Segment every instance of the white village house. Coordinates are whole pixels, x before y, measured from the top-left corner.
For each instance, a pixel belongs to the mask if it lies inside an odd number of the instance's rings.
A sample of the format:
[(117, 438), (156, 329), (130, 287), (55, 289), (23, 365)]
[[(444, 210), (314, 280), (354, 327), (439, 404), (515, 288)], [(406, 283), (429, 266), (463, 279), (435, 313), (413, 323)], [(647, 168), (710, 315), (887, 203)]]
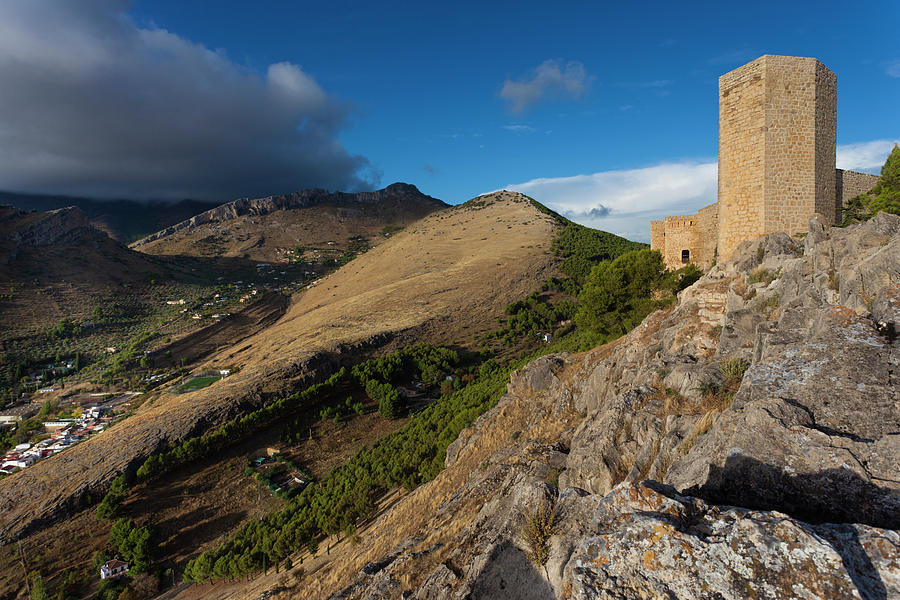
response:
[(108, 561), (100, 567), (100, 575), (101, 579), (115, 578), (123, 576), (128, 572), (129, 568), (128, 563), (117, 559)]

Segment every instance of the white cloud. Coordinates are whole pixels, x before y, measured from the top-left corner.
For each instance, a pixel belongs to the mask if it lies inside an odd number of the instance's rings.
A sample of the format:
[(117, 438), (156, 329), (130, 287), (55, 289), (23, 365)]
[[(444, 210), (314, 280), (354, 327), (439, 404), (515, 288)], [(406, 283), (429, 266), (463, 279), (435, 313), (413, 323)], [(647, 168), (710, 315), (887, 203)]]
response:
[(505, 125), (501, 128), (519, 134), (528, 133), (532, 133), (536, 131), (535, 128), (527, 125), (519, 124), (512, 124), (508, 125)]
[(877, 174), (894, 146), (899, 140), (882, 139), (867, 142), (839, 145), (837, 149), (836, 166), (841, 169), (863, 171), (872, 171)]
[(888, 64), (886, 69), (886, 73), (891, 77), (900, 78), (900, 59)]
[(592, 174), (558, 178), (541, 178), (507, 186), (506, 189), (518, 191), (532, 197), (556, 211), (579, 223), (642, 241), (649, 241), (649, 221), (669, 215), (692, 213), (716, 200), (717, 166), (715, 162), (694, 162), (667, 163), (638, 169), (606, 171)]
[(578, 99), (588, 91), (593, 78), (587, 74), (582, 63), (575, 61), (568, 62), (563, 68), (559, 60), (547, 60), (537, 67), (530, 78), (524, 78), (514, 81), (509, 79), (505, 80), (499, 96), (508, 102), (511, 112), (519, 113), (541, 102), (546, 96), (559, 96)]
[(329, 96), (302, 67), (284, 61), (272, 65), (262, 74), (230, 61), (225, 55), (158, 28), (140, 28), (128, 19), (126, 0), (31, 0), (0, 3), (0, 189), (110, 197), (151, 198), (224, 198), (284, 192), (312, 186), (353, 190), (374, 186), (379, 178), (365, 158), (348, 154), (337, 137), (346, 124), (349, 107)]
[[(700, 208), (717, 201), (717, 162), (697, 160), (668, 163), (637, 169), (606, 171), (590, 174), (556, 178), (541, 178), (510, 185), (505, 188), (526, 194), (576, 222), (621, 235), (634, 240), (649, 242), (649, 222), (670, 215), (693, 214)], [(841, 145), (837, 147), (837, 166), (844, 169), (873, 170), (880, 168), (895, 142), (887, 139), (855, 144)]]

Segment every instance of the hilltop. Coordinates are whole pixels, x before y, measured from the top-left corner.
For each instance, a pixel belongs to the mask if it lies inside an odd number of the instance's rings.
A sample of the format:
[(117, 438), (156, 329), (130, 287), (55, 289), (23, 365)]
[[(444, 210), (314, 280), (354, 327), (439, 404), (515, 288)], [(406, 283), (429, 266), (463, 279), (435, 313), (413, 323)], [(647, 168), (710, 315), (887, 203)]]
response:
[(0, 236), (0, 276), (12, 283), (28, 281), (48, 283), (97, 285), (129, 283), (154, 276), (160, 276), (179, 264), (174, 261), (135, 252), (97, 227), (78, 206), (69, 206), (44, 212), (24, 211), (8, 205), (0, 205), (0, 222), (3, 232)]
[(388, 238), (392, 233), (433, 212), (448, 207), (445, 203), (424, 194), (410, 184), (396, 183), (381, 190), (353, 194), (316, 189), (309, 189), (289, 194), (256, 198), (242, 198), (218, 206), (134, 242), (130, 247), (149, 254), (241, 257), (259, 261), (284, 262), (303, 259), (317, 253), (330, 253), (367, 248)]

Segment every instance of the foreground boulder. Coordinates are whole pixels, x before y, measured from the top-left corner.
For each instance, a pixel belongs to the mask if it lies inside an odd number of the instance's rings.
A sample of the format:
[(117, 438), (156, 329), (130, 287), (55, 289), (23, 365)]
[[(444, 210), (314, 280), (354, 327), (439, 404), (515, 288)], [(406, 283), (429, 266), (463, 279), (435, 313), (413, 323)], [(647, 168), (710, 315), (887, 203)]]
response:
[(900, 596), (900, 536), (897, 532), (855, 524), (808, 524), (781, 513), (711, 505), (695, 498), (678, 495), (673, 489), (648, 482), (644, 484), (623, 484), (616, 487), (597, 507), (591, 525), (592, 534), (584, 538), (566, 567), (566, 591), (570, 597), (590, 599), (659, 598), (711, 598), (733, 600), (752, 598), (884, 598)]

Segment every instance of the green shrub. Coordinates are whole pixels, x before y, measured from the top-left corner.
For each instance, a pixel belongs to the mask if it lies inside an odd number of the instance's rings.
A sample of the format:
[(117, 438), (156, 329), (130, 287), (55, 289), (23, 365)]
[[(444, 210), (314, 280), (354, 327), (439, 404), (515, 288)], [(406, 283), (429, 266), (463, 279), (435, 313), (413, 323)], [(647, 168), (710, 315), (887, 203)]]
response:
[(127, 477), (123, 474), (114, 479), (109, 490), (97, 508), (97, 515), (100, 520), (108, 520), (116, 515), (123, 501), (130, 494), (130, 489)]
[(620, 336), (636, 326), (651, 312), (661, 304), (653, 298), (653, 293), (659, 288), (664, 276), (665, 269), (660, 252), (653, 250), (638, 250), (623, 255), (610, 262), (601, 263), (593, 268), (579, 297), (581, 307), (575, 318), (577, 325), (605, 336)]
[(634, 242), (613, 234), (588, 228), (564, 219), (564, 227), (553, 241), (551, 248), (555, 255), (562, 259), (559, 269), (580, 285), (584, 282), (595, 265), (604, 261), (612, 260), (626, 253), (648, 248), (646, 244)]
[(845, 226), (870, 219), (880, 212), (887, 212), (893, 214), (900, 214), (900, 149), (896, 144), (887, 158), (881, 170), (881, 176), (878, 182), (870, 192), (856, 197), (845, 203), (843, 208), (841, 226)]

